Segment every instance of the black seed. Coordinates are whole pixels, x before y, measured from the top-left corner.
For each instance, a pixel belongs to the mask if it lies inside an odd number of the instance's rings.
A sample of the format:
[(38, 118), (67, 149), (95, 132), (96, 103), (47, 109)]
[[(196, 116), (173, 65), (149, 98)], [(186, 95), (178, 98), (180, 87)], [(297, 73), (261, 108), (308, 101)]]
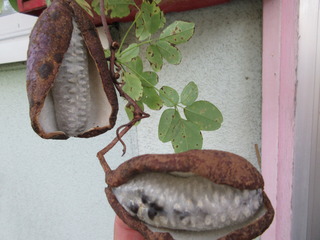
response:
[(154, 202), (150, 204), (150, 208), (156, 209), (154, 210), (161, 212), (159, 211), (163, 211), (163, 207), (158, 205), (158, 204)]
[(128, 207), (131, 212), (135, 214), (137, 214), (138, 210), (139, 210), (139, 206), (136, 204), (132, 202), (130, 202), (129, 207)]
[(179, 211), (175, 211), (175, 212), (179, 217), (180, 220), (182, 220), (187, 217), (190, 216), (190, 213), (186, 211), (183, 212)]
[(143, 204), (144, 203), (145, 204), (149, 202), (149, 198), (145, 195), (143, 194), (141, 198)]
[(157, 212), (154, 208), (150, 207), (148, 210), (148, 216), (152, 221), (154, 218), (157, 214)]
[(179, 215), (182, 213), (181, 211), (174, 209), (174, 214)]

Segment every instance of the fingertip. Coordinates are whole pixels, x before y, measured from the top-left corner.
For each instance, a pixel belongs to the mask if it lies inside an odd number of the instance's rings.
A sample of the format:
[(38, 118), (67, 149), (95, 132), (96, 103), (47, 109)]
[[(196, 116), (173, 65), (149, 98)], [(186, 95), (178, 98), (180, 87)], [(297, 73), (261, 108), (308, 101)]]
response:
[(128, 226), (127, 226), (117, 215), (115, 219), (114, 230), (114, 240), (144, 240), (143, 236), (138, 232), (132, 229)]

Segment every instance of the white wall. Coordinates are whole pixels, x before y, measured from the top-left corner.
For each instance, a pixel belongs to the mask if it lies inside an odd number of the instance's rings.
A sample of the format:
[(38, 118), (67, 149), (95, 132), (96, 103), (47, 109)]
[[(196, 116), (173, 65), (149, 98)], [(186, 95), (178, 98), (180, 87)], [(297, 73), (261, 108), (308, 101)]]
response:
[[(95, 156), (98, 150), (104, 147), (115, 135), (114, 130), (106, 134), (89, 140), (75, 139), (64, 141), (42, 140), (31, 129), (28, 114), (28, 107), (25, 89), (25, 66), (21, 63), (0, 66), (0, 124), (0, 206), (0, 240), (18, 240), (22, 239), (35, 240), (89, 240), (99, 240), (112, 239), (114, 214), (107, 202), (103, 191), (105, 186), (103, 172)], [(247, 158), (257, 166), (254, 150), (254, 143), (260, 144), (261, 106), (261, 1), (253, 0), (242, 0), (219, 6), (182, 13), (168, 14), (168, 22), (178, 19), (194, 21), (196, 25), (196, 34), (190, 42), (181, 46), (183, 61), (179, 66), (165, 66), (160, 75), (160, 84), (171, 86), (181, 91), (186, 82), (194, 81), (199, 84), (200, 98), (211, 101), (219, 107), (224, 117), (224, 123), (220, 131), (204, 133), (205, 142), (204, 147), (231, 151)], [(135, 155), (146, 153), (172, 152), (170, 144), (163, 144), (157, 140), (157, 125), (160, 114), (149, 110), (153, 117), (145, 120), (138, 126), (138, 130), (134, 129), (125, 138), (129, 150), (124, 158), (120, 158), (122, 148), (118, 146), (106, 157), (113, 167)], [(122, 110), (119, 116), (118, 126), (127, 120)]]
[[(187, 43), (178, 46), (183, 56), (181, 64), (177, 66), (167, 64), (160, 73), (159, 88), (163, 85), (169, 85), (181, 92), (184, 86), (190, 81), (195, 81), (199, 87), (199, 99), (208, 100), (217, 106), (223, 114), (224, 122), (219, 130), (212, 132), (204, 132), (204, 148), (212, 148), (234, 152), (245, 157), (257, 167), (256, 156), (254, 150), (254, 144), (260, 144), (261, 114), (261, 16), (262, 7), (261, 1), (251, 0), (244, 0), (240, 1), (234, 1), (229, 4), (222, 5), (194, 11), (167, 15), (167, 24), (177, 19), (195, 22), (196, 26), (195, 36)], [(161, 144), (157, 139), (157, 125), (161, 113), (150, 111), (153, 117), (145, 120), (139, 127), (138, 138), (140, 154), (155, 152), (173, 152), (171, 144)]]

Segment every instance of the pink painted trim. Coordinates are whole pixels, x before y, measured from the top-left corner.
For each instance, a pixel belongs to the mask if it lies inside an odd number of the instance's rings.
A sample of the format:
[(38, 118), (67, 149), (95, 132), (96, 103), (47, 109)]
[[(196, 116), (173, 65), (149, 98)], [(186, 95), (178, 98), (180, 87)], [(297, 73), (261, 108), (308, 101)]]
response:
[(263, 81), (262, 123), (262, 171), (265, 181), (265, 190), (269, 197), (275, 209), (276, 213), (274, 221), (268, 230), (262, 235), (262, 240), (287, 240), (291, 239), (292, 208), (291, 210), (292, 194), (293, 164), (294, 138), (294, 122), (296, 77), (297, 58), (296, 60), (298, 36), (297, 32), (298, 6), (299, 8), (298, 0), (264, 0), (263, 9), (264, 16), (263, 21)]
[[(280, 53), (280, 15), (279, 11), (280, 7), (280, 1), (276, 0), (264, 0), (263, 5), (263, 55), (262, 78), (262, 94), (263, 98), (262, 105), (262, 173), (264, 177), (265, 183), (265, 190), (275, 210), (277, 209), (277, 203), (276, 199), (277, 193), (277, 181), (278, 171), (277, 167), (278, 155), (279, 115), (279, 103)], [(277, 222), (275, 217), (272, 224), (269, 228), (263, 235), (262, 240), (276, 240), (276, 226)]]

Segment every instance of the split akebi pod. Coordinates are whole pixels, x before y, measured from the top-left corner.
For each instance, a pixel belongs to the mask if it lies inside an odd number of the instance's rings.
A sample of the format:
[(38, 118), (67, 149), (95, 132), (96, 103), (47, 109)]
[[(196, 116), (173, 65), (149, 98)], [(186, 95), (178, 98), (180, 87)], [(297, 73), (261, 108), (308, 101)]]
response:
[(231, 153), (213, 150), (191, 150), (187, 152), (175, 154), (151, 154), (135, 157), (120, 165), (117, 169), (107, 172), (106, 179), (107, 186), (106, 194), (110, 204), (121, 219), (132, 228), (138, 230), (147, 240), (189, 240), (193, 239), (202, 240), (250, 240), (262, 234), (270, 225), (274, 216), (274, 210), (267, 196), (263, 190), (264, 184), (261, 174), (246, 159)]
[(35, 132), (43, 138), (52, 139), (66, 139), (71, 136), (88, 138), (105, 132), (113, 127), (115, 123), (118, 109), (118, 101), (99, 37), (94, 25), (85, 11), (73, 0), (54, 0), (50, 6), (44, 11), (37, 21), (30, 36), (27, 64), (27, 90), (30, 107), (30, 115), (32, 126)]

